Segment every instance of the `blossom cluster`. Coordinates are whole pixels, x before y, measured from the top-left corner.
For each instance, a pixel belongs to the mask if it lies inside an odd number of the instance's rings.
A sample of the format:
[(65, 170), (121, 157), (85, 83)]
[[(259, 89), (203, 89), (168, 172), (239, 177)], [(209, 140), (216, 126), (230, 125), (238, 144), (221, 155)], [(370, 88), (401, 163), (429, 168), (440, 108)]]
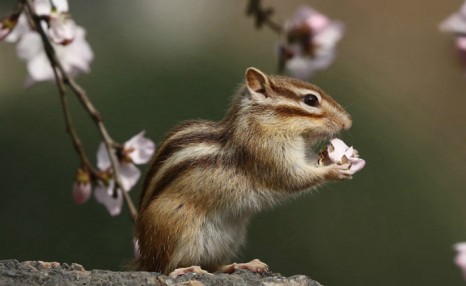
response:
[(33, 21), (28, 20), (28, 14), (33, 13), (40, 19), (41, 27), (52, 44), (58, 59), (69, 76), (74, 77), (80, 73), (90, 71), (90, 63), (94, 56), (90, 47), (85, 38), (86, 33), (84, 29), (76, 24), (71, 18), (67, 0), (32, 0), (32, 6), (33, 12), (29, 11), (24, 7), (20, 10), (0, 20), (0, 40), (17, 43), (16, 49), (18, 57), (26, 62), (28, 73), (28, 77), (26, 81), (26, 86), (30, 86), (37, 82), (54, 80), (54, 73), (48, 59), (37, 27)]
[(324, 69), (331, 65), (335, 57), (335, 49), (336, 45), (343, 35), (344, 29), (343, 24), (337, 21), (331, 21), (328, 17), (309, 7), (303, 6), (297, 10), (293, 18), (285, 24), (285, 39), (279, 46), (278, 50), (279, 62), (279, 68), (294, 77), (304, 80), (308, 80), (316, 71)]
[(133, 188), (141, 176), (141, 171), (134, 165), (144, 164), (148, 162), (152, 156), (155, 150), (155, 146), (154, 142), (144, 136), (145, 132), (142, 131), (124, 143), (115, 155), (119, 160), (117, 167), (117, 172), (120, 180), (121, 186), (116, 186), (114, 173), (107, 148), (103, 142), (100, 145), (97, 152), (97, 167), (99, 170), (94, 175), (88, 170), (79, 169), (73, 187), (73, 197), (76, 203), (84, 203), (90, 198), (92, 191), (92, 186), (94, 182), (94, 196), (97, 201), (105, 206), (109, 213), (113, 216), (120, 214), (123, 203), (123, 192), (128, 192)]
[(441, 22), (439, 27), (441, 31), (446, 32), (454, 33), (456, 37), (456, 48), (461, 59), (464, 65), (466, 65), (466, 0), (459, 10), (448, 17), (448, 18)]

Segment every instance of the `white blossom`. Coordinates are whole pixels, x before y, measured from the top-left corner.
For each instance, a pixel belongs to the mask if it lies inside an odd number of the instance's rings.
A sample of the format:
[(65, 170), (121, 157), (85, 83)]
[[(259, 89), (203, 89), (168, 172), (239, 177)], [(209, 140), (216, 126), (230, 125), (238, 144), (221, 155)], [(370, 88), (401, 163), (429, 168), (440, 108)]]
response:
[[(30, 30), (22, 36), (17, 46), (17, 51), (18, 57), (26, 62), (29, 76), (26, 82), (26, 86), (30, 86), (37, 82), (54, 80), (54, 74), (42, 44), (39, 34)], [(75, 77), (82, 72), (90, 72), (90, 63), (93, 58), (93, 53), (89, 45), (85, 39), (85, 30), (82, 28), (76, 25), (75, 40), (66, 46), (53, 44), (58, 59), (61, 63), (64, 69), (69, 75), (71, 77)]]
[(457, 252), (455, 259), (455, 264), (461, 269), (463, 276), (463, 277), (466, 281), (466, 242), (462, 242), (460, 243), (456, 243), (454, 246), (454, 247)]
[(94, 195), (97, 201), (105, 206), (111, 216), (115, 216), (121, 213), (123, 203), (123, 199), (122, 194), (120, 189), (117, 189), (116, 196), (113, 196), (114, 192), (114, 179), (110, 179), (106, 182), (102, 181), (98, 181), (97, 185), (94, 191)]
[(441, 31), (445, 32), (449, 32), (461, 34), (466, 34), (466, 1), (465, 1), (459, 11), (456, 12), (451, 15), (446, 19), (440, 23), (439, 28)]
[(280, 64), (286, 72), (295, 77), (305, 80), (309, 79), (316, 71), (327, 68), (334, 61), (336, 45), (343, 35), (344, 29), (343, 24), (337, 21), (332, 21), (324, 15), (309, 7), (300, 7), (297, 11), (292, 19), (286, 24), (285, 29), (286, 43), (281, 45), (279, 50)]
[(74, 21), (69, 18), (68, 14), (61, 13), (61, 14), (54, 13), (50, 16), (49, 21), (49, 36), (52, 41), (57, 44), (63, 45), (67, 45), (73, 41), (75, 37), (76, 31), (76, 25)]
[(153, 141), (145, 137), (145, 131), (141, 131), (141, 132), (134, 136), (130, 139), (124, 144), (124, 149), (126, 150), (127, 154), (134, 164), (144, 164), (148, 162), (151, 158), (155, 150), (155, 145)]
[[(137, 182), (141, 175), (141, 171), (134, 164), (143, 164), (148, 162), (152, 156), (155, 150), (155, 146), (154, 142), (144, 136), (145, 131), (142, 131), (123, 144), (123, 149), (120, 155), (121, 157), (118, 163), (117, 169), (122, 187), (123, 191), (129, 192)], [(123, 201), (122, 200), (122, 190), (118, 188), (115, 198), (114, 193), (114, 178), (110, 178), (105, 182), (99, 181), (95, 191), (95, 196), (98, 201), (106, 206), (111, 215), (116, 215), (120, 213)], [(97, 167), (102, 171), (110, 173), (111, 171), (111, 161), (105, 144), (102, 142), (99, 147), (97, 154)]]
[(37, 15), (48, 16), (52, 14), (53, 13), (68, 13), (69, 9), (68, 1), (66, 0), (34, 0), (33, 5), (34, 3), (34, 8)]
[(351, 163), (350, 172), (351, 170), (353, 174), (359, 171), (364, 167), (366, 163), (363, 159), (359, 158), (358, 152), (352, 147), (348, 147), (341, 139), (335, 138), (330, 141), (331, 144), (327, 147), (328, 156), (332, 162), (338, 164)]
[(24, 14), (20, 14), (19, 16), (12, 15), (3, 19), (0, 24), (0, 35), (0, 40), (4, 40), (8, 42), (15, 42), (25, 33), (29, 30), (29, 26), (26, 18)]
[[(33, 0), (33, 6), (35, 13), (39, 16), (45, 17), (48, 21), (42, 20), (42, 27), (52, 41), (58, 44), (67, 44), (74, 39), (75, 29), (75, 24), (70, 18), (68, 11), (68, 2), (65, 0)], [(24, 13), (21, 13), (15, 24), (14, 28), (11, 33), (4, 39), (9, 42), (17, 42), (25, 33), (32, 31)], [(0, 36), (2, 32), (0, 31)]]

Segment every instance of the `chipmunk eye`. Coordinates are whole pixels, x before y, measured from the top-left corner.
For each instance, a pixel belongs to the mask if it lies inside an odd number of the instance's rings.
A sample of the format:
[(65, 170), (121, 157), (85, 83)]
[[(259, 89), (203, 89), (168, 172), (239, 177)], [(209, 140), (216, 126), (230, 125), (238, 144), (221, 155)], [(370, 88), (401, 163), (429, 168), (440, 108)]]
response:
[(304, 103), (307, 105), (315, 107), (317, 106), (319, 102), (317, 96), (313, 94), (309, 94), (304, 96)]

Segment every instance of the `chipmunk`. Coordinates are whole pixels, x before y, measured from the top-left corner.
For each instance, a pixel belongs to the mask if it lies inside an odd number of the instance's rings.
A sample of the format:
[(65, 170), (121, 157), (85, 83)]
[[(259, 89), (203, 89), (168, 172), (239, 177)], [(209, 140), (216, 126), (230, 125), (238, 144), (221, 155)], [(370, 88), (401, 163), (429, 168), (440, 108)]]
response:
[(315, 85), (287, 77), (267, 75), (255, 68), (248, 68), (245, 73), (245, 82), (234, 99), (226, 117), (220, 122), (197, 120), (183, 122), (171, 130), (155, 154), (143, 186), (136, 225), (135, 238), (139, 246), (136, 268), (147, 271), (155, 271), (176, 276), (187, 272), (220, 271), (230, 273), (241, 267), (256, 272), (268, 271), (268, 266), (259, 260), (238, 264), (228, 264), (245, 241), (246, 227), (252, 215), (285, 199), (312, 189), (325, 182), (352, 178), (349, 164), (332, 164), (324, 166), (318, 164), (319, 157), (312, 152), (312, 146), (323, 140), (329, 139), (342, 130), (349, 129), (352, 124), (350, 116), (337, 102)]

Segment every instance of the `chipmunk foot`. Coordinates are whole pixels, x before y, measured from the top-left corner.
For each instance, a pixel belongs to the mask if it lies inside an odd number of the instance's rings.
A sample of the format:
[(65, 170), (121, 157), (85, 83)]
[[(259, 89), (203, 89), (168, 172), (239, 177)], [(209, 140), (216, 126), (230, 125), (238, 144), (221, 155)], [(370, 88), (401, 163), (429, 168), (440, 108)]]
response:
[(220, 270), (222, 272), (231, 274), (232, 273), (236, 270), (241, 269), (245, 269), (255, 273), (264, 273), (268, 271), (269, 271), (268, 265), (258, 259), (255, 259), (247, 263), (234, 263), (227, 265), (221, 267)]
[(212, 274), (202, 269), (201, 267), (197, 266), (189, 266), (191, 267), (179, 268), (178, 268), (171, 272), (169, 275), (171, 278), (175, 278), (179, 276), (184, 275), (188, 273), (205, 274)]

